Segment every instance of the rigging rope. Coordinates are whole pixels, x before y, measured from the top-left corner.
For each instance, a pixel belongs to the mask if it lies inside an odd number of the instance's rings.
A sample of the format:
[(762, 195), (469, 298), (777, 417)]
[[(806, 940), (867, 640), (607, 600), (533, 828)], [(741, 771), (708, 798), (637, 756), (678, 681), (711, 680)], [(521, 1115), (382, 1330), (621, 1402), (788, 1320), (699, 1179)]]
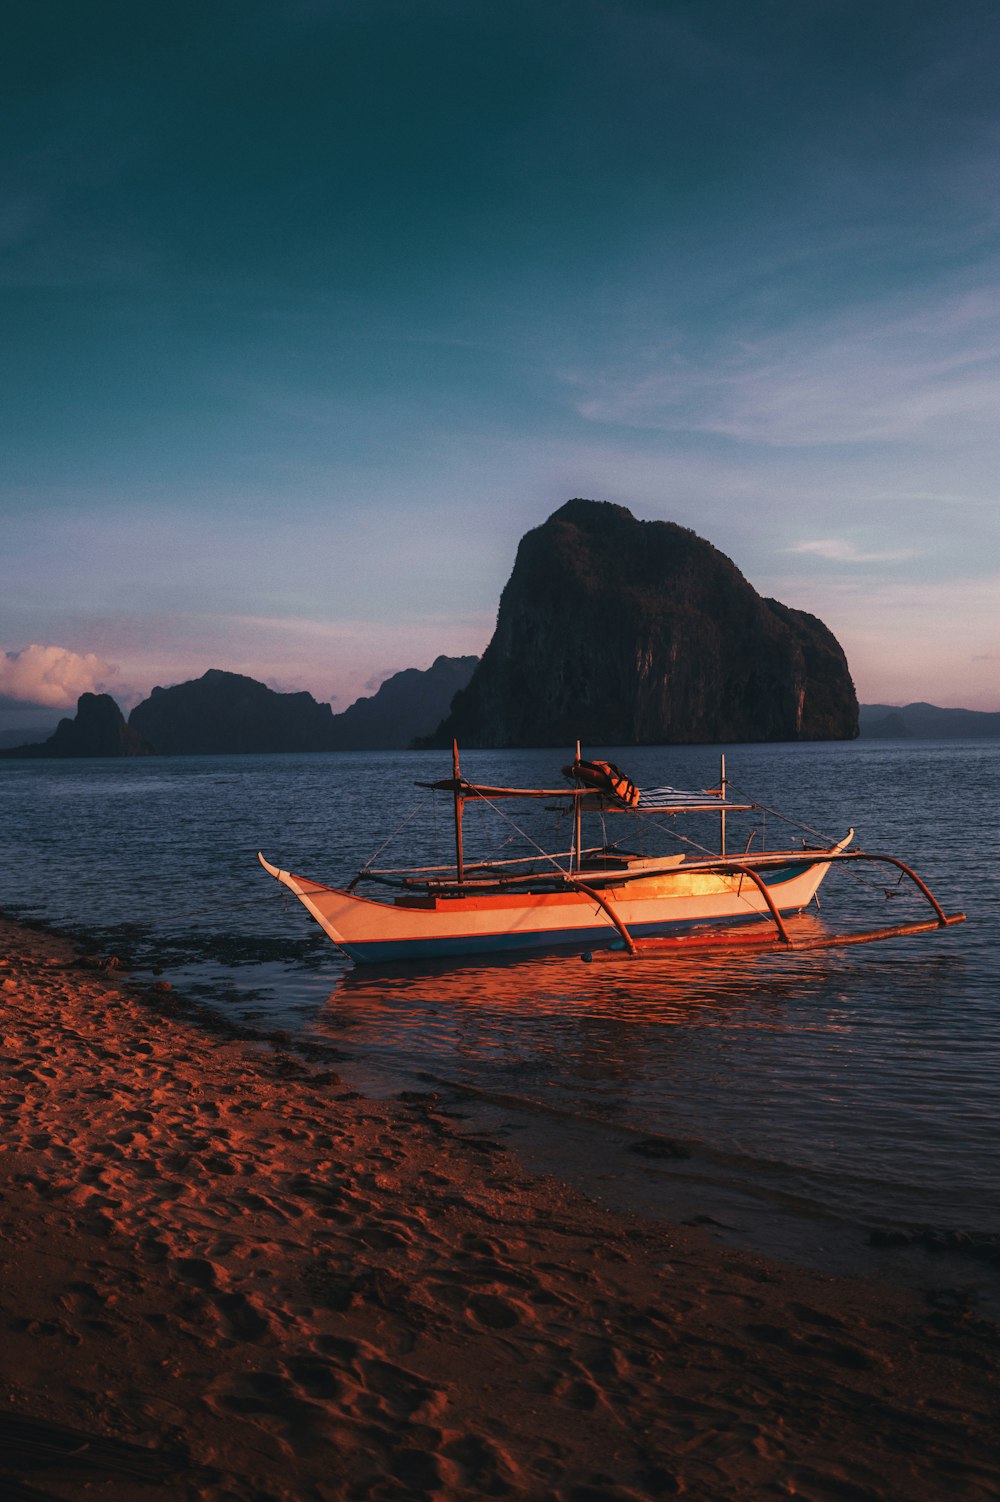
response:
[(426, 791), (399, 825), (383, 842), (374, 852), (360, 869), (358, 875), (363, 875), (368, 872), (377, 858), (398, 836), (406, 826), (427, 803), (428, 795)]
[(672, 827), (661, 823), (655, 819), (647, 818), (644, 824), (651, 825), (679, 842), (690, 846), (702, 854), (713, 857), (717, 852), (686, 835), (682, 834)]
[(570, 866), (564, 869), (555, 857), (545, 850), (502, 809), (492, 800), (477, 788), (474, 795), (486, 804), (496, 813), (510, 824), (514, 830), (546, 860), (550, 862), (564, 876), (570, 874)]
[[(779, 821), (806, 833), (819, 840), (825, 845), (834, 845), (836, 841), (833, 836), (817, 830), (813, 827), (778, 810), (758, 802), (756, 805), (763, 814), (770, 814)], [(884, 884), (876, 879), (869, 868), (847, 862), (845, 876), (872, 891), (881, 891), (887, 897), (896, 895), (895, 889), (886, 889)], [(748, 798), (734, 784), (730, 784), (739, 797)], [(902, 879), (902, 872), (895, 886), (900, 887)]]
[[(825, 845), (832, 845), (837, 842), (834, 837), (817, 830), (811, 826), (758, 801), (754, 806), (765, 814), (770, 814), (778, 820), (809, 834), (820, 841)], [(733, 788), (739, 797), (749, 801), (749, 795), (744, 794), (730, 782), (729, 786)]]

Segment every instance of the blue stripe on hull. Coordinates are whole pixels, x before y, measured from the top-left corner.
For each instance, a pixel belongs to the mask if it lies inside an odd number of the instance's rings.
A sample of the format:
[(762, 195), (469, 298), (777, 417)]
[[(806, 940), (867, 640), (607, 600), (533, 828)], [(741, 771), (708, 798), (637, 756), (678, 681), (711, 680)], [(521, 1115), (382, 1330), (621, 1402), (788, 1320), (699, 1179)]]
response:
[[(364, 944), (347, 943), (339, 946), (356, 964), (378, 964), (396, 961), (408, 961), (558, 949), (624, 948), (623, 942), (608, 922), (593, 927), (528, 932), (449, 936), (439, 938), (376, 942)], [(704, 918), (688, 922), (657, 922), (629, 925), (629, 931), (636, 939), (666, 935), (679, 936), (709, 927), (731, 927), (747, 923), (767, 921), (767, 914), (753, 912), (742, 916), (727, 915), (716, 919)]]

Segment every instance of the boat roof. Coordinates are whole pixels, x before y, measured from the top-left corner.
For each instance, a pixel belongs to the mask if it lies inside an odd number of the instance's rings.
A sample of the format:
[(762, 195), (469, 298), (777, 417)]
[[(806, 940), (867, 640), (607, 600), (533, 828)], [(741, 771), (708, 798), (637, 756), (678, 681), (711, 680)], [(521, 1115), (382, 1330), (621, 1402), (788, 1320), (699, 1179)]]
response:
[(417, 782), (417, 786), (456, 794), (465, 799), (491, 801), (510, 798), (560, 800), (579, 800), (584, 808), (599, 810), (666, 813), (691, 812), (750, 811), (755, 804), (728, 800), (714, 790), (688, 791), (667, 786), (641, 790), (638, 805), (627, 805), (615, 796), (584, 787), (546, 789), (502, 787), (474, 784), (461, 777), (451, 777), (431, 782)]

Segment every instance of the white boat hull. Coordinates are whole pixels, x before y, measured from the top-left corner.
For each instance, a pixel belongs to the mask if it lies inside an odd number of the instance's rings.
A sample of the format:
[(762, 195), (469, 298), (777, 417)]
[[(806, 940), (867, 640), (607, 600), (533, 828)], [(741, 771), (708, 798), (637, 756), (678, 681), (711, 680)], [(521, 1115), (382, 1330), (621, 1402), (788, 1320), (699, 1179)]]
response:
[[(259, 856), (262, 866), (296, 895), (327, 934), (357, 964), (566, 948), (620, 947), (623, 941), (608, 910), (587, 893), (578, 889), (534, 893), (515, 889), (455, 896), (406, 894), (389, 901), (370, 899), (280, 870)], [(782, 916), (800, 911), (812, 901), (830, 866), (820, 858), (789, 852), (786, 857), (770, 857), (768, 863), (753, 862), (754, 869), (767, 886), (768, 898), (752, 878), (741, 872), (678, 867), (600, 889), (602, 897), (634, 939), (681, 933), (707, 925), (727, 925), (772, 916), (768, 897)], [(828, 853), (834, 854), (847, 844), (847, 839)]]

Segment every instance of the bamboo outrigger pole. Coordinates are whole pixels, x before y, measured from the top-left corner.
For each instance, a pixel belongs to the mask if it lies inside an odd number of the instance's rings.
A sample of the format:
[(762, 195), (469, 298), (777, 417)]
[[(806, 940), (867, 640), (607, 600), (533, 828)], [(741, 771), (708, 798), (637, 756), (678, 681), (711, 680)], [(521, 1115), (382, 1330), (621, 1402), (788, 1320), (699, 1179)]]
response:
[(460, 766), (457, 739), (453, 739), (454, 807), (455, 829), (456, 870), (457, 882), (462, 885), (464, 878), (463, 834), (462, 827), (464, 800), (461, 790)]
[(612, 902), (597, 890), (579, 879), (575, 879), (574, 884), (576, 888), (592, 899), (606, 914), (620, 934), (629, 955), (634, 958), (638, 956), (638, 949), (636, 943), (627, 927)]
[[(578, 874), (582, 868), (582, 788), (577, 781), (576, 786), (577, 795), (574, 800), (574, 839), (575, 866)], [(575, 760), (577, 767), (581, 759), (581, 744), (578, 738), (576, 742)], [(571, 870), (573, 867), (574, 861), (571, 856)]]
[[(791, 935), (761, 875), (752, 867), (734, 862), (727, 864), (727, 869), (751, 880), (758, 888), (774, 927), (763, 933), (757, 930), (739, 934), (727, 931), (721, 940), (704, 933), (668, 936), (660, 935), (634, 940), (610, 902), (601, 904), (623, 937), (630, 958), (639, 958), (668, 950), (733, 947), (747, 944), (768, 942), (767, 933), (772, 933), (780, 946), (789, 951), (856, 945), (918, 934), (956, 925), (966, 921), (965, 912), (947, 914), (927, 885), (909, 866), (895, 857), (840, 850), (823, 853), (819, 858), (828, 862), (864, 860), (891, 864), (911, 879), (932, 907), (935, 915), (933, 919), (850, 933), (825, 935), (799, 940)], [(589, 888), (582, 888), (599, 901), (599, 893)]]

